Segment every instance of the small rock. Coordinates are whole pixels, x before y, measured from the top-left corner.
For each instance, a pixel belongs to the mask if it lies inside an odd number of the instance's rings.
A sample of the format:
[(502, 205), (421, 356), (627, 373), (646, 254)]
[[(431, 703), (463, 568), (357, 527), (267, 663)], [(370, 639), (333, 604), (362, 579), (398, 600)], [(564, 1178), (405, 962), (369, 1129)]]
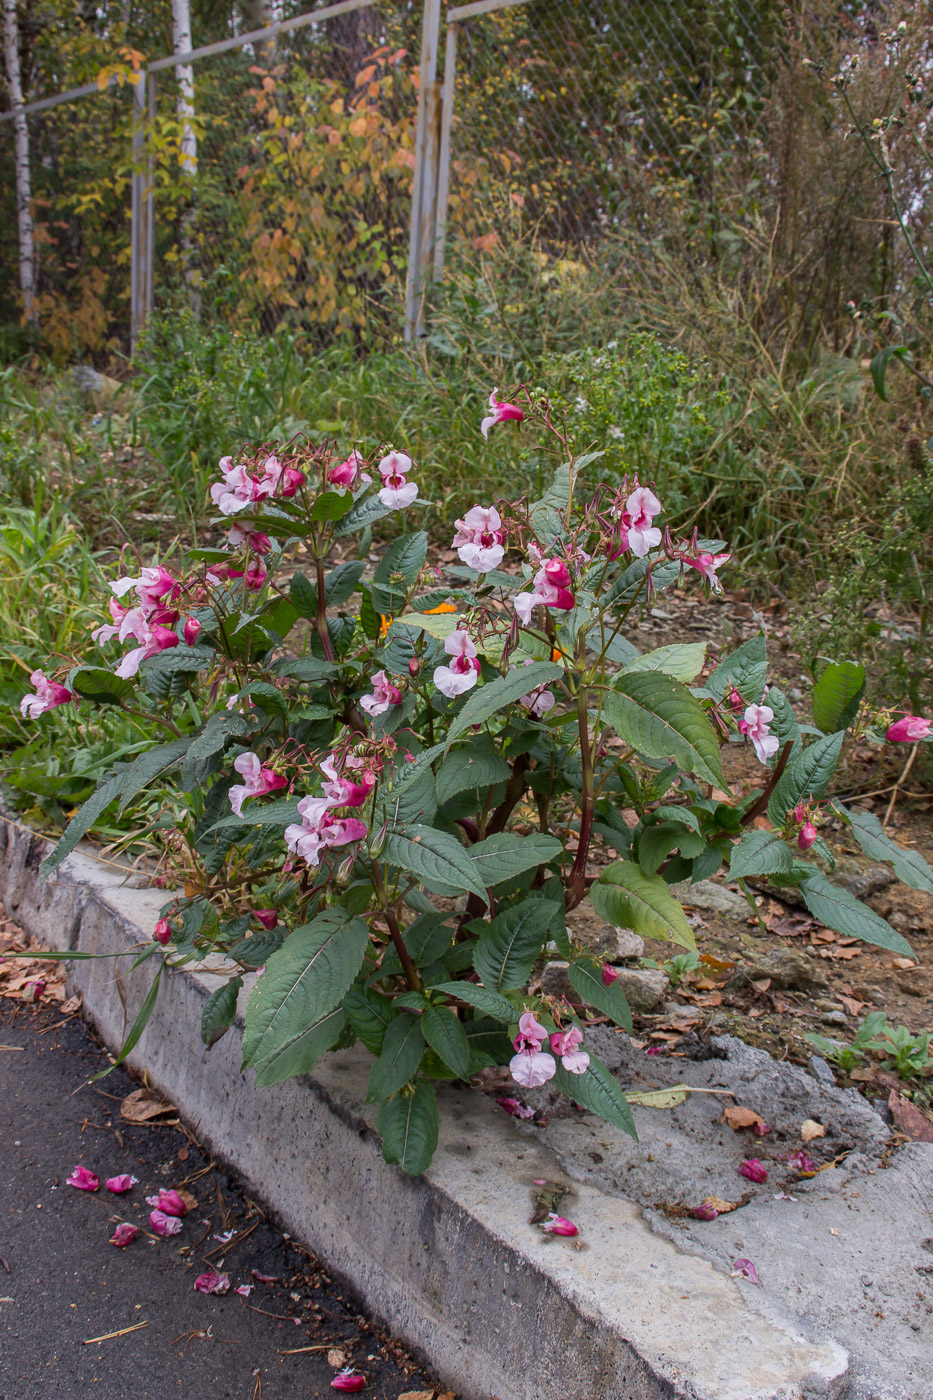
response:
[(847, 1022), (847, 1018), (844, 1011), (840, 1010), (833, 1010), (822, 1014), (821, 1020), (828, 1024), (846, 1026)]
[(571, 987), (568, 975), (569, 963), (561, 960), (547, 962), (541, 973), (540, 980), (542, 994), (559, 998), (563, 997), (569, 1000), (573, 1001), (576, 995)]
[(644, 954), (645, 948), (644, 940), (631, 930), (617, 927), (606, 923), (593, 938), (580, 940), (597, 956), (611, 963), (640, 959)]
[(862, 900), (889, 887), (896, 880), (893, 871), (884, 866), (877, 865), (862, 869), (836, 869), (834, 882), (840, 885), (858, 898)]
[(633, 1012), (640, 1013), (650, 1012), (656, 1008), (663, 999), (668, 987), (668, 979), (666, 974), (659, 970), (622, 967), (616, 969), (620, 975), (614, 985), (620, 988), (625, 995)]
[(743, 896), (709, 880), (702, 880), (694, 884), (683, 882), (671, 885), (670, 890), (675, 897), (687, 906), (707, 912), (738, 916), (744, 918), (749, 915), (749, 906)]
[(817, 1055), (812, 1055), (809, 1059), (809, 1068), (814, 1078), (820, 1083), (828, 1087), (835, 1087), (835, 1078), (832, 1069), (825, 1059)]
[(824, 988), (828, 985), (825, 976), (816, 964), (804, 953), (791, 949), (779, 949), (735, 972), (730, 979), (728, 987), (741, 987), (751, 981), (769, 979), (774, 990), (806, 990), (814, 988)]

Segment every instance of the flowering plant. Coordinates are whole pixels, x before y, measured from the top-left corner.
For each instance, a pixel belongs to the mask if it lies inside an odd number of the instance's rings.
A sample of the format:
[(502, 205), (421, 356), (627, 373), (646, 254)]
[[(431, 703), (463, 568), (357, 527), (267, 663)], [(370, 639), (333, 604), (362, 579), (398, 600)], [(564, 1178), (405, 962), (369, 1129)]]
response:
[[(522, 407), (492, 396), (484, 434), (534, 423), (557, 449), (559, 465), (542, 499), (477, 504), (455, 523), (459, 564), (443, 575), (428, 562), (428, 534), (417, 529), (398, 535), (368, 572), (371, 526), (422, 504), (410, 457), (394, 449), (368, 463), (356, 449), (342, 461), (327, 443), (225, 458), (212, 492), (226, 546), (189, 551), (190, 571), (180, 578), (159, 565), (117, 580), (97, 640), (105, 656), (119, 642), (130, 647), (107, 664), (81, 662), (22, 701), (31, 716), (74, 699), (131, 708), (163, 732), (143, 754), (114, 766), (72, 821), (44, 868), (54, 870), (110, 803), (125, 805), (150, 783), (164, 786), (166, 867), (158, 879), (184, 891), (167, 902), (146, 952), (161, 973), (210, 958), (228, 977), (204, 1006), (202, 1036), (209, 1047), (232, 1025), (245, 979), (255, 972), (245, 1010), (244, 1063), (264, 1086), (310, 1070), (324, 1053), (359, 1042), (374, 1057), (369, 1084), (387, 1159), (416, 1174), (429, 1164), (439, 1132), (435, 1082), (506, 1064), (522, 1089), (553, 1082), (578, 1104), (633, 1134), (629, 1103), (586, 1039), (594, 1015), (630, 1030), (631, 1016), (616, 975), (575, 942), (565, 917), (585, 899), (610, 923), (694, 950), (694, 935), (670, 884), (709, 877), (725, 863), (733, 876), (797, 885), (813, 915), (831, 927), (906, 954), (911, 948), (891, 925), (825, 878), (832, 854), (817, 828), (827, 815), (825, 796), (848, 729), (863, 738), (924, 739), (930, 726), (872, 713), (862, 703), (865, 673), (853, 662), (828, 665), (813, 692), (813, 726), (801, 726), (780, 688), (769, 684), (763, 635), (708, 668), (702, 642), (639, 652), (625, 633), (639, 606), (683, 578), (717, 591), (728, 556), (719, 542), (672, 536), (654, 490), (636, 481), (585, 489), (585, 468), (599, 453), (579, 455), (542, 395), (525, 392)], [(871, 816), (836, 809), (868, 851), (923, 879)], [(731, 791), (722, 770), (722, 745), (751, 743), (762, 782), (745, 797)], [(543, 994), (533, 975), (548, 947), (567, 962), (571, 998)], [(354, 534), (364, 537), (359, 557), (327, 562)], [(154, 988), (129, 1036), (134, 1044), (156, 997)], [(307, 562), (284, 581), (296, 554)]]

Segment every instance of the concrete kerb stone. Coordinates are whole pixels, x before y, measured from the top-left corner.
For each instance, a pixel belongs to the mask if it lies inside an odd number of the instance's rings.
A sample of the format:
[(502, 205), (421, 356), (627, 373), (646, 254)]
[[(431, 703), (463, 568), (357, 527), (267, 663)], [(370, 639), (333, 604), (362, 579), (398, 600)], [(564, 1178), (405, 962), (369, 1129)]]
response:
[[(207, 1148), (236, 1169), (290, 1231), (316, 1253), (394, 1333), (421, 1352), (464, 1400), (794, 1400), (845, 1396), (849, 1382), (846, 1351), (832, 1340), (808, 1340), (792, 1318), (766, 1317), (727, 1272), (654, 1230), (634, 1203), (566, 1173), (551, 1148), (523, 1133), (485, 1098), (454, 1086), (442, 1092), (440, 1144), (429, 1174), (413, 1181), (382, 1161), (373, 1107), (364, 1103), (368, 1060), (353, 1050), (329, 1057), (309, 1076), (260, 1091), (240, 1070), (242, 1021), (208, 1053), (199, 1040), (201, 1009), (217, 978), (188, 972), (174, 974), (129, 1061), (176, 1104)], [(164, 895), (125, 887), (120, 873), (76, 852), (44, 883), (38, 871), (44, 843), (25, 829), (4, 822), (1, 896), (10, 915), (46, 945), (121, 956), (72, 963), (71, 981), (104, 1041), (115, 1050), (136, 1014), (152, 977), (148, 966), (129, 972), (129, 950), (148, 940)], [(558, 1240), (529, 1228), (532, 1182), (540, 1176), (567, 1184), (568, 1211), (582, 1228), (577, 1240)]]

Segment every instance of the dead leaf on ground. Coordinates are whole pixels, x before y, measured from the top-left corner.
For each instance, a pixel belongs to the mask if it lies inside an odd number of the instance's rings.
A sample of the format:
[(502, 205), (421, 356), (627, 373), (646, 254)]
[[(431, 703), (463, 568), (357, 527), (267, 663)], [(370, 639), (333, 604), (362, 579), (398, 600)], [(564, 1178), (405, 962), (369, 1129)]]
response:
[(436, 1392), (433, 1389), (425, 1391), (410, 1391), (402, 1393), (397, 1400), (434, 1400)]
[(801, 1139), (805, 1144), (815, 1139), (824, 1137), (826, 1132), (825, 1127), (812, 1119), (806, 1119), (801, 1126)]
[(850, 1071), (849, 1077), (854, 1081), (867, 1083), (875, 1081), (876, 1073), (874, 1067), (867, 1066), (865, 1067), (858, 1067)]
[(913, 1141), (933, 1142), (933, 1122), (905, 1097), (892, 1089), (889, 1094), (888, 1105), (897, 1128)]
[(178, 1193), (184, 1202), (189, 1212), (198, 1208), (198, 1200), (188, 1190), (181, 1188)]
[(736, 965), (733, 960), (724, 959), (708, 953), (704, 953), (700, 955), (700, 962), (703, 967), (713, 972), (718, 973), (730, 971), (734, 969)]
[(841, 995), (840, 1000), (847, 1014), (852, 1017), (858, 1016), (867, 1004), (863, 1001), (858, 1000), (852, 997)]
[(625, 1095), (628, 1102), (639, 1106), (661, 1109), (673, 1108), (685, 1102), (688, 1091), (687, 1086), (674, 1086), (656, 1090), (632, 1092)]
[(765, 979), (753, 980), (750, 985), (758, 992), (763, 994), (769, 991), (771, 984), (771, 978), (763, 978)]
[(142, 1088), (131, 1093), (121, 1102), (120, 1113), (123, 1120), (136, 1124), (140, 1124), (169, 1115), (177, 1115), (177, 1110), (175, 1106), (152, 1090), (147, 1088)]
[(764, 1120), (760, 1114), (744, 1106), (738, 1105), (725, 1107), (723, 1114), (723, 1120), (735, 1131), (764, 1124)]
[(331, 1348), (327, 1353), (327, 1363), (334, 1369), (339, 1370), (346, 1366), (349, 1358), (345, 1352), (338, 1348)]
[(731, 1212), (739, 1208), (745, 1201), (731, 1202), (715, 1196), (708, 1196), (700, 1203), (703, 1205), (708, 1205), (715, 1209), (720, 1215)]
[(60, 1009), (63, 1014), (70, 1015), (76, 1014), (80, 1011), (82, 1004), (82, 999), (79, 994), (71, 997), (63, 1003)]
[(892, 965), (901, 970), (907, 970), (914, 969), (917, 965), (916, 960), (905, 957), (897, 956), (892, 959)]

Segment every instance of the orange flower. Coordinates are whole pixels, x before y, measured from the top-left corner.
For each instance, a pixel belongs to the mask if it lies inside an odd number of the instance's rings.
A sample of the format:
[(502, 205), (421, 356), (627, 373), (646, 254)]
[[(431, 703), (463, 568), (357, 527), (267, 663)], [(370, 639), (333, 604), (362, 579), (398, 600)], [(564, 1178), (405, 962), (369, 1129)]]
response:
[(447, 602), (441, 604), (436, 607), (426, 610), (425, 615), (457, 613), (457, 605)]

